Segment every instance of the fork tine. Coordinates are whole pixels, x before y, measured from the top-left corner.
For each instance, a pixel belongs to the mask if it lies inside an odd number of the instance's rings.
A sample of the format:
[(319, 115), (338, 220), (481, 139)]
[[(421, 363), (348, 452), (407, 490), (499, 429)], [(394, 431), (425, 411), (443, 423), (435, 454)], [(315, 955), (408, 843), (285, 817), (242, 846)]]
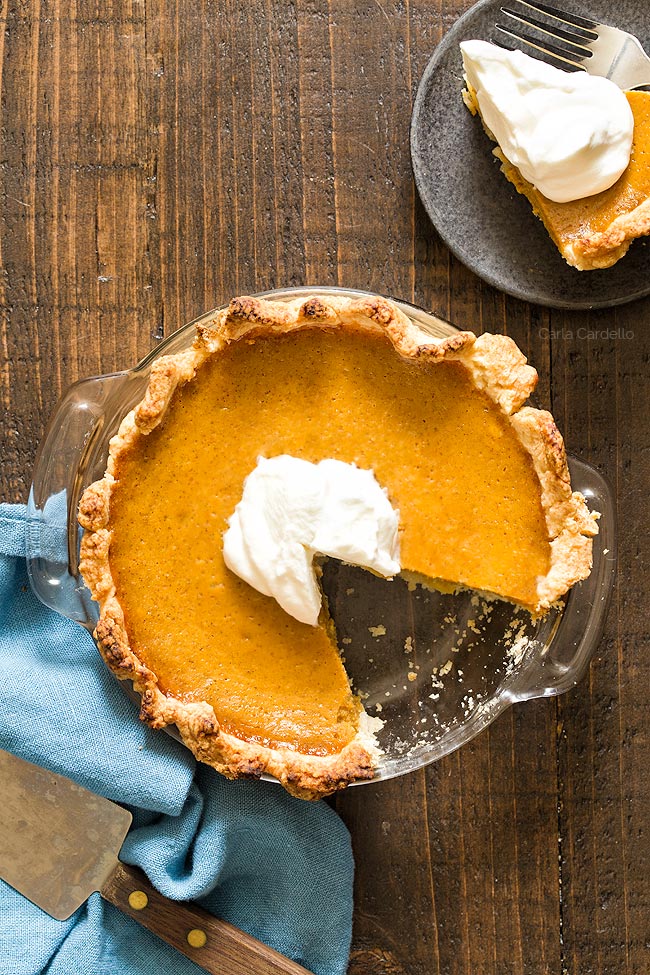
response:
[(598, 27), (598, 22), (576, 15), (570, 15), (565, 11), (544, 3), (534, 3), (529, 0), (518, 0), (518, 2), (534, 11), (536, 13), (541, 13), (551, 18), (559, 21), (571, 27), (581, 29), (594, 34), (593, 40), (597, 38), (594, 29)]
[(502, 6), (500, 11), (525, 26), (531, 27), (540, 32), (547, 35), (553, 39), (562, 41), (577, 49), (576, 54), (582, 57), (588, 57), (592, 56), (592, 52), (585, 45), (586, 39), (584, 35), (579, 35), (561, 28), (552, 27), (534, 18), (530, 17), (526, 18), (520, 15), (515, 11)]
[(537, 43), (525, 34), (515, 29), (496, 24), (496, 29), (520, 42), (533, 48), (538, 51), (575, 69), (586, 71), (585, 67), (575, 59), (575, 55), (571, 52), (564, 51), (551, 45), (545, 46)]

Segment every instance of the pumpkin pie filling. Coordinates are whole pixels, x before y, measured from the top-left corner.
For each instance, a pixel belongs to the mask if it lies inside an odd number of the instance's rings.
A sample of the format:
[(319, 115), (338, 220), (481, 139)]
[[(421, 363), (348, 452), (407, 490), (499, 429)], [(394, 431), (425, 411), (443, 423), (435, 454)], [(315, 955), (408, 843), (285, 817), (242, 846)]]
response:
[[(542, 221), (552, 239), (569, 264), (583, 270), (607, 268), (624, 256), (634, 238), (650, 233), (650, 92), (640, 91), (625, 92), (634, 117), (634, 132), (630, 161), (626, 170), (610, 188), (600, 193), (570, 202), (558, 203), (549, 199), (524, 178), (519, 170), (509, 162), (497, 146), (495, 153), (500, 160), (503, 173), (519, 192), (529, 200), (534, 212)], [(466, 95), (467, 105), (473, 113), (479, 112), (476, 93), (471, 90)]]
[[(142, 696), (142, 715), (156, 727), (175, 722), (195, 754), (231, 777), (272, 772), (295, 794), (312, 798), (371, 774), (376, 758), (360, 740), (363, 708), (351, 689), (326, 610), (316, 628), (300, 622), (226, 568), (222, 550), (224, 532), (258, 458), (286, 454), (316, 463), (328, 457), (371, 470), (399, 513), (401, 570), (440, 588), (465, 587), (491, 593), (538, 613), (589, 570), (594, 523), (579, 495), (571, 495), (561, 439), (548, 414), (520, 408), (534, 384), (535, 375), (509, 338), (460, 333), (445, 343), (431, 342), (387, 301), (327, 306), (315, 300), (290, 307), (238, 298), (189, 353), (159, 361), (146, 398), (126, 419), (112, 446), (107, 475), (81, 499), (82, 571), (102, 610), (96, 636), (105, 659), (120, 677), (131, 678)], [(491, 390), (489, 374), (501, 370)]]
[(532, 204), (534, 211), (543, 221), (555, 243), (562, 252), (567, 248), (580, 247), (582, 241), (594, 240), (607, 232), (617, 218), (630, 214), (650, 198), (650, 92), (635, 91), (626, 93), (635, 119), (633, 146), (629, 164), (624, 173), (612, 187), (596, 195), (567, 203), (555, 203), (544, 196), (522, 177), (521, 173), (502, 157), (504, 173), (520, 193), (524, 194)]
[(612, 187), (593, 196), (567, 203), (555, 203), (542, 195), (519, 175), (520, 188), (513, 175), (508, 175), (521, 192), (525, 192), (560, 246), (565, 241), (587, 235), (603, 233), (616, 218), (633, 210), (650, 197), (650, 92), (627, 92), (626, 96), (632, 108), (635, 121), (633, 146), (629, 164), (624, 173)]
[(507, 594), (521, 605), (534, 605), (537, 579), (549, 570), (550, 547), (537, 478), (530, 457), (485, 393), (475, 390), (465, 367), (456, 361), (437, 365), (433, 377), (425, 366), (400, 358), (382, 335), (307, 329), (297, 334), (238, 341), (202, 366), (193, 382), (177, 390), (164, 421), (119, 461), (111, 510), (111, 567), (134, 651), (158, 676), (162, 691), (184, 699), (208, 701), (222, 726), (246, 740), (318, 754), (338, 752), (356, 733), (356, 710), (341, 661), (324, 627), (313, 628), (289, 617), (274, 600), (254, 590), (224, 566), (221, 537), (259, 456), (293, 455), (315, 462), (330, 457), (371, 469), (401, 515), (402, 567), (427, 578), (451, 580), (472, 588)]

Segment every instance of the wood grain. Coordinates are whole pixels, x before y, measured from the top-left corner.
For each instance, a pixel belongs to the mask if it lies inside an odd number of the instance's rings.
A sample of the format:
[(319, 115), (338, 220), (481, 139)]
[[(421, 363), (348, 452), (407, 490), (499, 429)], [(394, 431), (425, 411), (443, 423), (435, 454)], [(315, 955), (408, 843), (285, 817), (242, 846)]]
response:
[(558, 755), (564, 896), (563, 927), (568, 971), (583, 969), (602, 975), (623, 972), (643, 973), (650, 969), (650, 891), (642, 876), (648, 862), (648, 811), (650, 747), (647, 731), (647, 698), (642, 689), (649, 679), (647, 656), (643, 648), (647, 641), (648, 537), (642, 521), (648, 492), (648, 439), (641, 420), (650, 400), (648, 313), (647, 301), (617, 310), (558, 318), (553, 364), (556, 409), (567, 430), (568, 441), (609, 475), (616, 492), (619, 533), (619, 566), (615, 600), (605, 638), (587, 679), (558, 704), (560, 734)]
[(492, 290), (451, 257), (432, 229), (414, 192), (408, 152), (408, 118), (417, 82), (437, 41), (469, 3), (464, 0), (248, 0), (69, 0), (4, 0), (0, 7), (0, 194), (0, 401), (1, 405), (0, 490), (3, 500), (25, 500), (37, 444), (60, 392), (79, 377), (126, 367), (177, 326), (235, 294), (291, 284), (341, 284), (406, 297), (470, 328), (511, 333), (540, 371), (539, 403), (553, 408), (571, 450), (598, 465), (616, 487), (621, 565), (607, 635), (586, 679), (565, 698), (518, 705), (464, 750), (422, 772), (372, 788), (352, 790), (335, 803), (352, 830), (357, 863), (355, 932), (350, 968), (352, 975), (645, 975), (650, 969), (650, 743), (647, 730), (649, 545), (646, 524), (649, 508), (650, 300), (609, 312), (570, 314), (531, 307)]

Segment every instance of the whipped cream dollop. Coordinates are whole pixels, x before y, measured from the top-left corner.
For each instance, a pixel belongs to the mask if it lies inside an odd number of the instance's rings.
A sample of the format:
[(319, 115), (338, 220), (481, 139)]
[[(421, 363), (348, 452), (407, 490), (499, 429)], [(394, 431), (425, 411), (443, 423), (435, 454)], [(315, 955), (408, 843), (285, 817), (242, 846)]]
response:
[(282, 455), (269, 459), (260, 457), (256, 467), (245, 480), (242, 498), (236, 507), (223, 538), (223, 552), (226, 566), (263, 594), (274, 597), (285, 611), (304, 623), (317, 625), (322, 598), (313, 563), (315, 555), (331, 556), (351, 564), (365, 567), (384, 577), (391, 577), (400, 572), (398, 530), (399, 516), (372, 472), (334, 459), (327, 459), (316, 464), (288, 455)]
[(543, 195), (555, 202), (567, 202), (596, 194), (612, 186), (628, 166), (631, 153), (634, 119), (630, 106), (623, 92), (612, 81), (581, 72), (566, 72), (517, 51), (508, 51), (480, 39), (460, 43), (466, 82), (475, 90), (482, 119), (499, 144), (504, 155)]

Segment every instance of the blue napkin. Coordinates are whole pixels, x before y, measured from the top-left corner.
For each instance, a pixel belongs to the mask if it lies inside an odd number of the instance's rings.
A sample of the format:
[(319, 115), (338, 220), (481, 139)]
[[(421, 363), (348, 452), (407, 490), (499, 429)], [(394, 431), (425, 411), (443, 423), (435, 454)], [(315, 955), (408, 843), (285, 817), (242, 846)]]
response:
[[(138, 720), (136, 708), (104, 665), (87, 631), (42, 605), (29, 588), (24, 557), (28, 524), (24, 506), (0, 504), (0, 748), (72, 778), (95, 792), (129, 807), (135, 819), (121, 852), (122, 859), (143, 869), (157, 888), (171, 899), (192, 899), (320, 975), (341, 975), (346, 971), (351, 934), (353, 865), (349, 836), (341, 820), (326, 804), (297, 801), (273, 783), (229, 782), (208, 767), (196, 764), (189, 751), (161, 731), (153, 732)], [(55, 921), (0, 880), (0, 975), (141, 975), (152, 971), (162, 975), (197, 975), (202, 970), (94, 894), (67, 922)]]

